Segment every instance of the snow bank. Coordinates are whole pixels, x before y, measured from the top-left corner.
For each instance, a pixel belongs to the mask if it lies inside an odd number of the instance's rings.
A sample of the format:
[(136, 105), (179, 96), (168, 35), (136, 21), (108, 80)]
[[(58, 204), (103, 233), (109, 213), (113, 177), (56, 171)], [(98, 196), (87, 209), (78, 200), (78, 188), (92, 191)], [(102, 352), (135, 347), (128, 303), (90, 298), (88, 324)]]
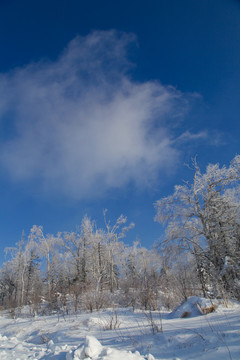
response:
[(99, 360), (146, 360), (146, 359), (150, 360), (154, 360), (154, 358), (151, 354), (151, 357), (145, 357), (141, 356), (139, 352), (137, 350), (134, 354), (130, 351), (118, 350), (110, 348), (109, 347), (106, 351), (106, 355), (102, 356)]
[(85, 343), (84, 345), (80, 346), (74, 351), (70, 351), (66, 356), (66, 360), (155, 360), (153, 356), (150, 354), (146, 356), (141, 356), (138, 351), (134, 352), (124, 350), (120, 350), (109, 348), (104, 349), (99, 341), (95, 337), (91, 336), (86, 336)]
[(171, 313), (169, 315), (170, 318), (181, 318), (198, 316), (209, 313), (215, 311), (218, 306), (219, 302), (218, 300), (207, 299), (195, 296), (191, 297), (189, 297), (188, 300), (179, 306)]

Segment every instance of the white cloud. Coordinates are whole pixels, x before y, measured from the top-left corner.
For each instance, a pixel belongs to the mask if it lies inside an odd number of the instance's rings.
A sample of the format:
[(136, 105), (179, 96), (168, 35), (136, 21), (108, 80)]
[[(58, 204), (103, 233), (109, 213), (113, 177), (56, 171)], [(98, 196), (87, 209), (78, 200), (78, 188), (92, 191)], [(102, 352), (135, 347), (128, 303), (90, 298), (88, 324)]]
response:
[(179, 136), (176, 140), (175, 142), (178, 143), (183, 143), (196, 140), (204, 140), (208, 138), (209, 136), (208, 131), (206, 130), (195, 133), (191, 133), (190, 131), (186, 131)]
[(56, 61), (43, 61), (0, 75), (0, 118), (3, 124), (7, 119), (14, 124), (11, 134), (6, 133), (1, 145), (0, 163), (15, 181), (39, 181), (45, 189), (60, 192), (79, 199), (104, 192), (109, 189), (121, 187), (133, 180), (137, 185), (145, 186), (155, 179), (159, 171), (173, 166), (178, 156), (178, 151), (175, 147), (168, 129), (170, 119), (180, 117), (187, 107), (187, 99), (178, 91), (171, 87), (164, 86), (157, 82), (138, 83), (132, 80), (128, 72), (131, 65), (127, 59), (127, 48), (134, 40), (134, 36), (112, 31), (95, 32), (85, 37), (76, 37), (68, 46)]

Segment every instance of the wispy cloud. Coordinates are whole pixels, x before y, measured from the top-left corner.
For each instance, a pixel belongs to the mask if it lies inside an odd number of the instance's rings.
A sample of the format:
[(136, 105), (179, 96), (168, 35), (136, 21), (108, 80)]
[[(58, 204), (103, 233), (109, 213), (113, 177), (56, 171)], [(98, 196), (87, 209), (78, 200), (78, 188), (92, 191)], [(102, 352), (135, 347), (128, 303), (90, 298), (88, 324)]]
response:
[(210, 130), (207, 129), (194, 133), (188, 130), (182, 133), (180, 136), (176, 137), (174, 141), (175, 145), (181, 145), (187, 144), (192, 145), (194, 141), (195, 145), (200, 143), (201, 142), (205, 142), (207, 141), (208, 146), (222, 146), (227, 144), (228, 140), (225, 139), (229, 137), (226, 133), (224, 134), (218, 130)]
[[(3, 129), (6, 121), (11, 122), (11, 133), (7, 130), (1, 144), (0, 163), (15, 181), (37, 181), (47, 190), (60, 192), (79, 199), (104, 192), (109, 189), (121, 187), (131, 181), (141, 186), (145, 186), (155, 179), (160, 170), (172, 167), (178, 157), (178, 151), (173, 142), (169, 130), (171, 119), (177, 120), (185, 112), (188, 100), (183, 94), (171, 87), (164, 86), (157, 82), (138, 83), (132, 80), (129, 74), (130, 65), (127, 55), (128, 46), (135, 41), (134, 36), (113, 31), (94, 32), (85, 37), (76, 37), (67, 47), (56, 61), (43, 61), (18, 68), (8, 73), (0, 75), (0, 119)], [(196, 137), (185, 132), (182, 137)]]
[(177, 138), (176, 138), (175, 142), (180, 144), (195, 140), (195, 141), (200, 140), (204, 140), (208, 138), (209, 136), (209, 132), (206, 130), (195, 133), (193, 133), (189, 131), (186, 131), (183, 133)]

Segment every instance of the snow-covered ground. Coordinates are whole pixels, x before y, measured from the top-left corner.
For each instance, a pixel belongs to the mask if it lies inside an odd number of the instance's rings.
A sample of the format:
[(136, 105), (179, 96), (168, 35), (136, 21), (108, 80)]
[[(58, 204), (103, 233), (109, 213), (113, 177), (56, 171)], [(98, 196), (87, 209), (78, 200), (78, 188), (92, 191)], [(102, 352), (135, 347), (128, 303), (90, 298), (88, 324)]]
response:
[(10, 319), (8, 313), (1, 313), (0, 320), (0, 360), (52, 359), (65, 360), (77, 360), (81, 359), (94, 360), (178, 360), (192, 359), (205, 360), (224, 360), (229, 359), (240, 360), (240, 304), (234, 303), (226, 307), (219, 305), (215, 312), (200, 316), (199, 306), (195, 307), (196, 301), (203, 307), (210, 304), (203, 304), (195, 298), (190, 298), (188, 302), (171, 314), (167, 313), (135, 311), (128, 309), (111, 309), (100, 311), (61, 316), (55, 315), (30, 318), (22, 317), (15, 319)]

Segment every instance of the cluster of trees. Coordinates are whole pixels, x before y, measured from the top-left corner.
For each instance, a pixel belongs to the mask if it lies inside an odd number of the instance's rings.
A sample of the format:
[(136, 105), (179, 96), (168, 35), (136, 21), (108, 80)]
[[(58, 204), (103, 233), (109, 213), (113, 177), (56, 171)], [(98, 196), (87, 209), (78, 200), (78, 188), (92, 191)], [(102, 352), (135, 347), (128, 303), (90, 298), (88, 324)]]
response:
[(156, 309), (160, 306), (174, 307), (179, 302), (191, 295), (215, 296), (220, 297), (229, 296), (240, 300), (240, 156), (236, 156), (227, 168), (210, 164), (202, 174), (195, 159), (192, 164), (194, 175), (192, 183), (187, 182), (180, 186), (176, 186), (173, 194), (156, 202), (157, 215), (155, 220), (165, 224), (165, 231), (161, 245), (148, 251), (137, 242), (128, 247), (122, 240), (135, 224), (127, 224), (127, 218), (121, 215), (113, 225), (108, 222), (104, 211), (105, 228), (97, 228), (96, 223), (86, 216), (82, 220), (81, 224), (76, 232), (63, 232), (56, 235), (49, 234), (45, 235), (41, 226), (33, 226), (27, 238), (22, 234), (21, 240), (14, 249), (10, 249), (10, 257), (0, 270), (0, 303), (1, 307), (21, 309), (22, 305), (31, 305), (35, 312), (40, 311), (45, 303), (49, 309), (64, 309), (68, 312), (70, 303), (75, 311), (81, 308), (92, 310), (115, 304), (123, 306), (141, 307), (145, 309)]
[(118, 218), (115, 224), (111, 225), (106, 219), (106, 213), (104, 213), (105, 223), (105, 229), (98, 229), (95, 223), (88, 216), (84, 217), (79, 228), (76, 232), (65, 232), (54, 235), (50, 234), (45, 235), (41, 226), (33, 226), (27, 239), (24, 241), (24, 234), (18, 246), (11, 250), (11, 257), (2, 267), (0, 275), (0, 302), (3, 307), (20, 308), (28, 303), (34, 307), (34, 311), (38, 311), (43, 303), (47, 303), (49, 308), (54, 309), (66, 307), (70, 301), (75, 310), (82, 308), (90, 310), (112, 305), (113, 302), (126, 306), (141, 306), (145, 308), (156, 308), (158, 299), (157, 289), (159, 288), (161, 263), (160, 257), (157, 252), (143, 248), (137, 242), (132, 246), (125, 245), (122, 240), (134, 225), (127, 225), (127, 218), (122, 215)]

